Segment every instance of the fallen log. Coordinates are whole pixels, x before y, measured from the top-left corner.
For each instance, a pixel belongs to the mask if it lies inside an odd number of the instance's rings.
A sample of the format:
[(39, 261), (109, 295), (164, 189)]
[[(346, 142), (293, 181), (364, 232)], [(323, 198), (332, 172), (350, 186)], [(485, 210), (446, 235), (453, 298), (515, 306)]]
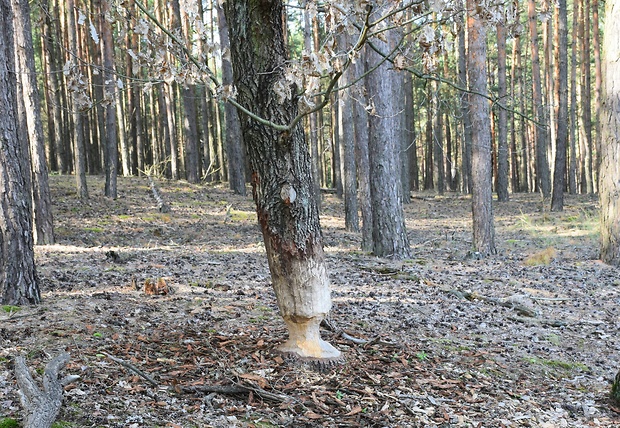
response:
[(14, 366), (17, 383), (19, 387), (18, 393), (26, 414), (24, 421), (24, 428), (48, 428), (52, 426), (60, 410), (62, 403), (64, 386), (77, 380), (80, 376), (69, 375), (59, 380), (59, 373), (69, 360), (70, 357), (68, 353), (62, 353), (50, 361), (46, 366), (43, 375), (43, 390), (38, 387), (26, 365), (24, 356), (19, 355), (14, 358)]

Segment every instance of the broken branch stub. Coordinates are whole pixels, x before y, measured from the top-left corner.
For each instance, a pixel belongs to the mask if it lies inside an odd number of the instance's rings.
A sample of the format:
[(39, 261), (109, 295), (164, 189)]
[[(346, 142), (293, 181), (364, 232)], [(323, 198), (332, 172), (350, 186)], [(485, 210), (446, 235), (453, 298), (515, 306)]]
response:
[(68, 353), (61, 353), (50, 361), (46, 366), (43, 375), (43, 389), (39, 388), (26, 365), (24, 355), (19, 355), (14, 358), (14, 365), (15, 373), (19, 389), (18, 393), (23, 407), (26, 413), (24, 420), (24, 428), (47, 428), (51, 427), (59, 412), (62, 404), (63, 394), (63, 387), (76, 380), (80, 377), (69, 375), (59, 380), (59, 373), (69, 360), (70, 357)]

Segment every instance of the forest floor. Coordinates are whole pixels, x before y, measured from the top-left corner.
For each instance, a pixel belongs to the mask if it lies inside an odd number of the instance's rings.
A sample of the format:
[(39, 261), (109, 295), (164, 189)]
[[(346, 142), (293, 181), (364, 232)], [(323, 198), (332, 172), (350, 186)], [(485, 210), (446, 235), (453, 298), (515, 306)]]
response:
[[(344, 230), (342, 203), (332, 195), (324, 195), (322, 217), (325, 247), (333, 292), (332, 331), (324, 330), (323, 337), (342, 350), (347, 361), (323, 372), (282, 358), (273, 348), (287, 336), (271, 286), (265, 252), (251, 197), (236, 196), (224, 188), (158, 180), (161, 195), (172, 207), (171, 213), (160, 213), (145, 178), (119, 178), (119, 199), (104, 198), (102, 177), (89, 177), (91, 200), (77, 201), (73, 177), (51, 176), (57, 245), (35, 247), (43, 301), (38, 307), (6, 308), (0, 314), (0, 417), (22, 418), (10, 356), (21, 353), (39, 374), (52, 356), (66, 349), (72, 357), (64, 372), (81, 378), (67, 387), (58, 427), (551, 427), (620, 426), (620, 409), (609, 400), (610, 383), (620, 366), (620, 271), (598, 261), (598, 202), (589, 196), (567, 196), (565, 212), (549, 213), (538, 195), (511, 194), (511, 202), (495, 205), (497, 255), (479, 261), (471, 252), (470, 199), (453, 193), (442, 197), (419, 193), (405, 208), (413, 259), (395, 262), (360, 252), (360, 235)], [(144, 283), (162, 278), (172, 290), (169, 295), (145, 295)]]

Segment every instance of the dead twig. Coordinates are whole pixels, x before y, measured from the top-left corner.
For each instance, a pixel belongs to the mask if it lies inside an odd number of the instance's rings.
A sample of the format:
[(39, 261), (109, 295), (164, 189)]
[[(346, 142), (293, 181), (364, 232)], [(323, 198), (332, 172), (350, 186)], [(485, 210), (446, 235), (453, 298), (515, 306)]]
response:
[(153, 386), (158, 387), (159, 385), (154, 379), (131, 364), (121, 359), (106, 353), (103, 353), (106, 357), (117, 363), (146, 380)]
[(184, 393), (209, 393), (228, 394), (232, 395), (237, 394), (243, 394), (252, 392), (263, 399), (280, 403), (285, 402), (291, 402), (296, 400), (292, 397), (283, 394), (273, 393), (256, 386), (248, 386), (237, 383), (233, 383), (233, 385), (226, 386), (214, 385), (188, 386), (180, 386), (180, 390)]

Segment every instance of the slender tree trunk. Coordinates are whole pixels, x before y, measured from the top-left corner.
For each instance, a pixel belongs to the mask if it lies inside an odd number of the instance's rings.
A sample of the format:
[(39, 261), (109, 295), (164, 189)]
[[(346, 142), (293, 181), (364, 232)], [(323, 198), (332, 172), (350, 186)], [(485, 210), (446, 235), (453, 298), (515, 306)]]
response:
[(576, 37), (578, 33), (579, 0), (573, 0), (573, 15), (572, 32), (573, 36), (571, 45), (571, 60), (570, 83), (570, 109), (569, 113), (570, 117), (570, 145), (569, 168), (568, 172), (569, 190), (570, 194), (577, 194), (577, 87), (576, 89), (577, 81), (576, 77), (577, 63), (577, 42)]
[[(229, 169), (229, 185), (231, 190), (238, 194), (242, 195), (246, 195), (245, 178), (245, 165), (244, 146), (237, 109), (232, 104), (227, 103), (225, 107), (226, 131), (226, 147), (228, 155)], [(218, 24), (221, 49), (225, 50), (229, 50), (228, 28), (222, 8), (218, 5)], [(222, 85), (232, 85), (233, 77), (232, 67), (228, 58), (222, 58)]]
[(433, 136), (432, 140), (433, 150), (433, 180), (438, 194), (443, 196), (445, 189), (444, 147), (443, 124), (443, 111), (441, 103), (439, 82), (435, 81), (433, 85), (434, 113)]
[[(343, 191), (345, 214), (345, 226), (346, 230), (355, 232), (359, 231), (359, 223), (357, 197), (357, 185), (355, 151), (355, 136), (353, 106), (354, 101), (351, 96), (350, 88), (340, 92), (338, 98), (339, 140), (341, 168), (341, 175), (343, 183)], [(344, 30), (337, 35), (337, 42), (342, 54), (346, 54), (346, 50), (349, 45), (349, 38)], [(340, 86), (346, 86), (354, 80), (353, 68), (351, 66), (343, 72), (339, 82)]]
[[(357, 101), (353, 103), (354, 117), (355, 124), (354, 128), (355, 132), (355, 150), (357, 170), (359, 203), (362, 221), (362, 239), (361, 250), (367, 252), (372, 252), (373, 247), (372, 230), (372, 207), (370, 195), (370, 170), (369, 147), (369, 132), (368, 113), (364, 107), (367, 105), (366, 92), (360, 81), (355, 85)], [(360, 59), (351, 66), (355, 68), (355, 75), (360, 76), (366, 71), (365, 62), (366, 48), (363, 48)]]
[[(74, 165), (78, 196), (82, 199), (89, 199), (86, 177), (86, 150), (84, 138), (83, 121), (83, 113), (80, 111), (81, 105), (78, 99), (79, 94), (76, 92), (71, 92), (72, 100), (74, 135)], [(77, 46), (76, 23), (75, 18), (75, 5), (74, 0), (67, 0), (66, 4), (67, 18), (67, 27), (69, 47), (71, 55), (77, 55), (78, 51)], [(74, 59), (74, 66), (79, 68)]]
[[(515, 113), (511, 113), (510, 117), (511, 123), (510, 148), (511, 168), (511, 185), (513, 193), (521, 191), (521, 177), (518, 159), (517, 136), (517, 122)], [(512, 62), (510, 83), (511, 99), (512, 101), (510, 105), (513, 109), (517, 109), (517, 104), (519, 85), (518, 75), (520, 75), (521, 47), (521, 35), (518, 31), (514, 36), (513, 41)], [(519, 23), (519, 6), (517, 3), (515, 21)], [(520, 132), (525, 132), (522, 128)]]
[[(319, 133), (318, 118), (320, 113), (315, 112), (308, 115), (308, 133), (311, 156), (311, 166), (313, 182), (313, 191), (320, 211), (321, 206), (320, 183), (320, 174), (319, 137)], [(311, 15), (311, 7), (314, 5), (310, 2), (306, 1), (304, 5), (303, 20), (304, 18), (304, 46), (305, 52), (309, 55), (316, 50), (314, 48), (313, 25), (313, 18)], [(319, 88), (319, 78), (315, 76), (307, 76), (307, 87), (314, 88)]]
[[(472, 171), (471, 166), (472, 142), (472, 128), (471, 119), (469, 115), (469, 101), (470, 95), (464, 92), (460, 94), (460, 111), (462, 119), (463, 144), (462, 145), (462, 188), (464, 193), (471, 193), (472, 189), (471, 182)], [(465, 25), (463, 21), (465, 14), (463, 14), (461, 19), (457, 19), (458, 57), (457, 66), (458, 64), (458, 80), (461, 87), (467, 87), (466, 54), (466, 48)]]
[(13, 11), (9, 0), (0, 0), (0, 75), (0, 172), (0, 227), (0, 304), (15, 305), (36, 304), (40, 302), (40, 293), (37, 281), (34, 259), (33, 240), (30, 205), (31, 198), (26, 178), (30, 173), (26, 167), (28, 155), (18, 137), (18, 102), (16, 90), (18, 84), (16, 77), (18, 70), (15, 60), (14, 44)]
[(565, 185), (566, 163), (566, 153), (568, 134), (568, 101), (567, 48), (568, 29), (567, 18), (567, 7), (566, 0), (558, 0), (558, 5), (554, 9), (554, 50), (555, 64), (554, 73), (555, 87), (556, 123), (557, 129), (556, 134), (556, 146), (554, 170), (553, 191), (551, 207), (552, 211), (563, 211), (563, 198)]
[(426, 101), (425, 147), (424, 176), (424, 190), (434, 189), (434, 140), (433, 123), (434, 99), (431, 88), (430, 82), (427, 82)]
[[(475, 250), (484, 256), (495, 253), (492, 195), (492, 154), (490, 124), (490, 109), (488, 101), (480, 95), (472, 94), (470, 98), (470, 105), (469, 112), (472, 125), (472, 198), (473, 228), (473, 245)], [(480, 15), (473, 11), (484, 9), (476, 0), (467, 0), (467, 67), (468, 89), (477, 93), (487, 93), (487, 79), (486, 62), (487, 52), (485, 23)]]
[[(373, 253), (380, 257), (406, 258), (410, 256), (409, 242), (405, 226), (402, 203), (402, 187), (400, 183), (399, 159), (400, 145), (400, 113), (402, 106), (396, 103), (393, 94), (401, 90), (398, 72), (385, 62), (366, 78), (367, 91), (375, 110), (369, 118), (370, 192), (373, 214)], [(375, 45), (384, 53), (391, 52), (397, 39), (395, 31), (386, 35), (387, 41), (374, 40)], [(375, 52), (369, 50), (368, 60), (371, 67), (383, 59)], [(381, 13), (384, 8), (378, 8), (377, 13)]]
[(620, 204), (620, 188), (620, 93), (617, 89), (620, 85), (620, 45), (617, 38), (620, 33), (620, 3), (616, 0), (607, 0), (605, 11), (605, 29), (603, 37), (603, 47), (601, 105), (601, 129), (602, 133), (600, 183), (601, 223), (601, 242), (600, 247), (601, 259), (606, 263), (616, 266), (620, 265)]
[[(281, 351), (314, 360), (327, 360), (341, 357), (341, 352), (320, 338), (319, 325), (331, 308), (329, 284), (324, 258), (318, 210), (313, 194), (310, 160), (301, 123), (292, 132), (284, 134), (243, 115), (240, 120), (252, 168), (253, 193), (260, 225), (262, 229), (272, 278), (280, 310), (289, 330), (289, 340), (279, 347)], [(279, 103), (273, 86), (280, 81), (285, 85), (284, 66), (287, 60), (282, 25), (282, 0), (236, 0), (223, 3), (229, 29), (234, 77), (240, 103), (260, 116), (279, 123), (289, 123), (297, 114), (297, 96)], [(296, 88), (292, 87), (292, 94), (297, 93)]]
[[(497, 190), (498, 201), (502, 202), (506, 202), (509, 198), (508, 194), (509, 164), (508, 160), (509, 156), (507, 130), (507, 112), (505, 108), (498, 107), (497, 112), (498, 117), (497, 132), (498, 151), (497, 164), (498, 173), (497, 178)], [(497, 25), (498, 78), (498, 95), (502, 106), (506, 106), (508, 102), (507, 94), (506, 71), (506, 28), (503, 21)]]
[(583, 178), (585, 178), (585, 191), (590, 194), (594, 192), (592, 164), (592, 138), (591, 115), (591, 84), (590, 61), (590, 0), (582, 0), (581, 19), (579, 31), (581, 43), (581, 98), (580, 102), (582, 110), (580, 131), (581, 129), (583, 168)]
[(599, 18), (599, 0), (592, 0), (592, 45), (594, 53), (595, 73), (594, 109), (594, 123), (595, 127), (594, 150), (596, 152), (596, 156), (594, 166), (594, 180), (598, 186), (599, 181), (598, 177), (600, 168), (600, 153), (602, 141), (601, 136), (600, 121), (601, 99), (602, 71), (600, 51), (600, 41)]
[(114, 50), (112, 32), (110, 22), (105, 18), (110, 10), (109, 0), (103, 0), (101, 11), (101, 37), (103, 45), (105, 92), (104, 99), (106, 100), (105, 115), (106, 124), (105, 129), (104, 159), (106, 180), (105, 185), (105, 196), (115, 199), (117, 198), (117, 174), (118, 154), (117, 127), (115, 103), (121, 101), (115, 99), (116, 85), (116, 76), (114, 62)]
[(22, 91), (20, 95), (24, 103), (30, 153), (30, 160), (32, 175), (32, 190), (34, 234), (34, 240), (36, 244), (54, 244), (54, 237), (52, 207), (45, 156), (45, 145), (41, 114), (40, 97), (37, 84), (33, 43), (30, 19), (30, 8), (28, 0), (12, 0), (14, 14), (17, 66), (19, 71), (18, 78)]
[(537, 17), (534, 0), (528, 0), (528, 14), (530, 34), (532, 71), (533, 100), (536, 124), (535, 130), (536, 152), (536, 173), (538, 189), (542, 194), (544, 198), (550, 197), (551, 191), (550, 174), (547, 155), (547, 141), (543, 100), (542, 93), (541, 76), (539, 58), (538, 36), (536, 23)]

